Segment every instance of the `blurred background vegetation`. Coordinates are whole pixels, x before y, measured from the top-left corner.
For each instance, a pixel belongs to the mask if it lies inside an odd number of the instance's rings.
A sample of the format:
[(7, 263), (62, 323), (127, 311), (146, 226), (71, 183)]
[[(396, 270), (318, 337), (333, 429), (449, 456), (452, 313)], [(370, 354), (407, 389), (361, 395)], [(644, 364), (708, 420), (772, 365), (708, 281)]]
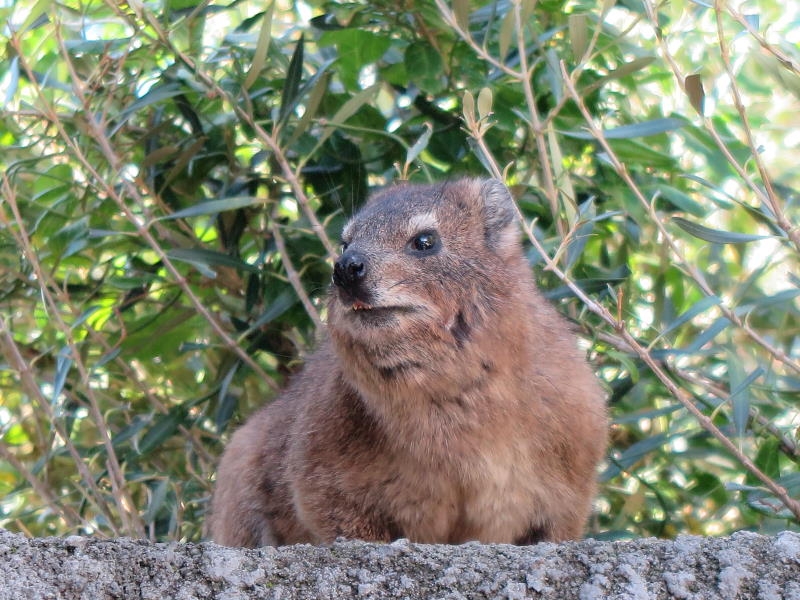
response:
[(421, 0), (356, 2), (211, 0), (47, 1), (0, 2), (3, 43), (0, 78), (0, 526), (34, 535), (125, 535), (162, 540), (200, 540), (217, 458), (232, 428), (275, 393), (314, 345), (341, 225), (373, 187), (401, 179), (433, 182), (466, 174), (502, 177), (518, 198), (531, 265), (548, 296), (572, 321), (608, 393), (614, 425), (590, 536), (605, 538), (798, 529), (800, 406), (800, 171), (800, 10), (796, 3), (506, 0)]

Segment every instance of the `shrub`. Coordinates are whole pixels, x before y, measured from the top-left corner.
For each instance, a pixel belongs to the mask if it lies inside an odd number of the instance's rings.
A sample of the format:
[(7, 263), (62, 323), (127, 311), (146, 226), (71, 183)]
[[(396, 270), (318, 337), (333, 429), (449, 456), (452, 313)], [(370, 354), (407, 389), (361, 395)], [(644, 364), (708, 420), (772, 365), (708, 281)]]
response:
[(232, 427), (273, 395), (315, 340), (340, 227), (372, 187), (400, 179), (427, 181), (480, 173), (501, 178), (512, 188), (522, 213), (531, 263), (546, 293), (574, 323), (610, 395), (613, 438), (591, 535), (611, 537), (797, 527), (800, 518), (797, 434), (800, 385), (800, 217), (794, 155), (800, 142), (798, 56), (791, 36), (798, 9), (774, 6), (752, 15), (723, 4), (516, 1), (322, 2), (115, 2), (66, 0), (56, 3), (22, 1), (2, 9), (4, 36), (0, 228), (0, 434), (0, 525), (37, 535), (77, 533), (199, 540), (217, 456)]

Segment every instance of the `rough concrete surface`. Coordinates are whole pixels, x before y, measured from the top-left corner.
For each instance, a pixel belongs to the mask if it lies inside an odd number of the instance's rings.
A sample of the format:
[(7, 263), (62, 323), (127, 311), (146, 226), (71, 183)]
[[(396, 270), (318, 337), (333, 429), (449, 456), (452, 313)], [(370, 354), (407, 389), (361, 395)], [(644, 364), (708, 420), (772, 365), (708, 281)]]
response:
[(80, 537), (32, 539), (0, 530), (0, 599), (101, 599), (105, 598), (180, 599), (222, 598), (228, 600), (255, 598), (284, 599), (490, 599), (646, 599), (650, 598), (800, 600), (800, 533), (784, 532), (771, 538), (744, 532), (725, 538), (680, 537), (673, 541), (648, 539), (626, 542), (601, 542), (593, 540), (526, 547), (472, 544), (455, 546), (413, 544), (403, 540), (388, 545), (341, 541), (329, 547), (297, 546), (251, 550), (226, 548), (211, 544), (157, 544), (129, 539), (101, 540)]

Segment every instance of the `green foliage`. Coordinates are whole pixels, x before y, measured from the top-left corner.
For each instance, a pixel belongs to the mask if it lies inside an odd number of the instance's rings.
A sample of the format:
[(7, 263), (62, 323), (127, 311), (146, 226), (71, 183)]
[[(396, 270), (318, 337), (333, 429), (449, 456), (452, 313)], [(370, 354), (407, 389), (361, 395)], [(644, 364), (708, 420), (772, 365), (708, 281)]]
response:
[(171, 539), (200, 539), (217, 456), (231, 428), (272, 396), (314, 343), (340, 227), (372, 187), (403, 178), (428, 182), (474, 173), (501, 177), (512, 187), (525, 220), (530, 260), (547, 295), (573, 320), (609, 394), (614, 425), (592, 535), (614, 537), (797, 527), (800, 521), (798, 457), (800, 378), (800, 216), (795, 156), (800, 139), (800, 59), (789, 33), (800, 14), (797, 7), (769, 7), (754, 15), (692, 3), (478, 2), (429, 0), (412, 3), (157, 2), (124, 4), (98, 0), (20, 3), (0, 9), (5, 39), (1, 70), (0, 343), (0, 525), (39, 535), (78, 532)]

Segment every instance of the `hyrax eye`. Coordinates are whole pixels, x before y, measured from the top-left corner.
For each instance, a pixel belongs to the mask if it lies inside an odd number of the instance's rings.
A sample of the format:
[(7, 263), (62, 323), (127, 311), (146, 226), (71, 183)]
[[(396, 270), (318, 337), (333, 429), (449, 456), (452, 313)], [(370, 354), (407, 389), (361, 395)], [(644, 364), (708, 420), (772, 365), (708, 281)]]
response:
[(340, 243), (340, 253), (344, 253), (347, 250), (349, 243), (343, 240)]
[(422, 232), (413, 237), (410, 244), (413, 249), (419, 252), (429, 252), (437, 248), (439, 241), (438, 235), (434, 232)]

